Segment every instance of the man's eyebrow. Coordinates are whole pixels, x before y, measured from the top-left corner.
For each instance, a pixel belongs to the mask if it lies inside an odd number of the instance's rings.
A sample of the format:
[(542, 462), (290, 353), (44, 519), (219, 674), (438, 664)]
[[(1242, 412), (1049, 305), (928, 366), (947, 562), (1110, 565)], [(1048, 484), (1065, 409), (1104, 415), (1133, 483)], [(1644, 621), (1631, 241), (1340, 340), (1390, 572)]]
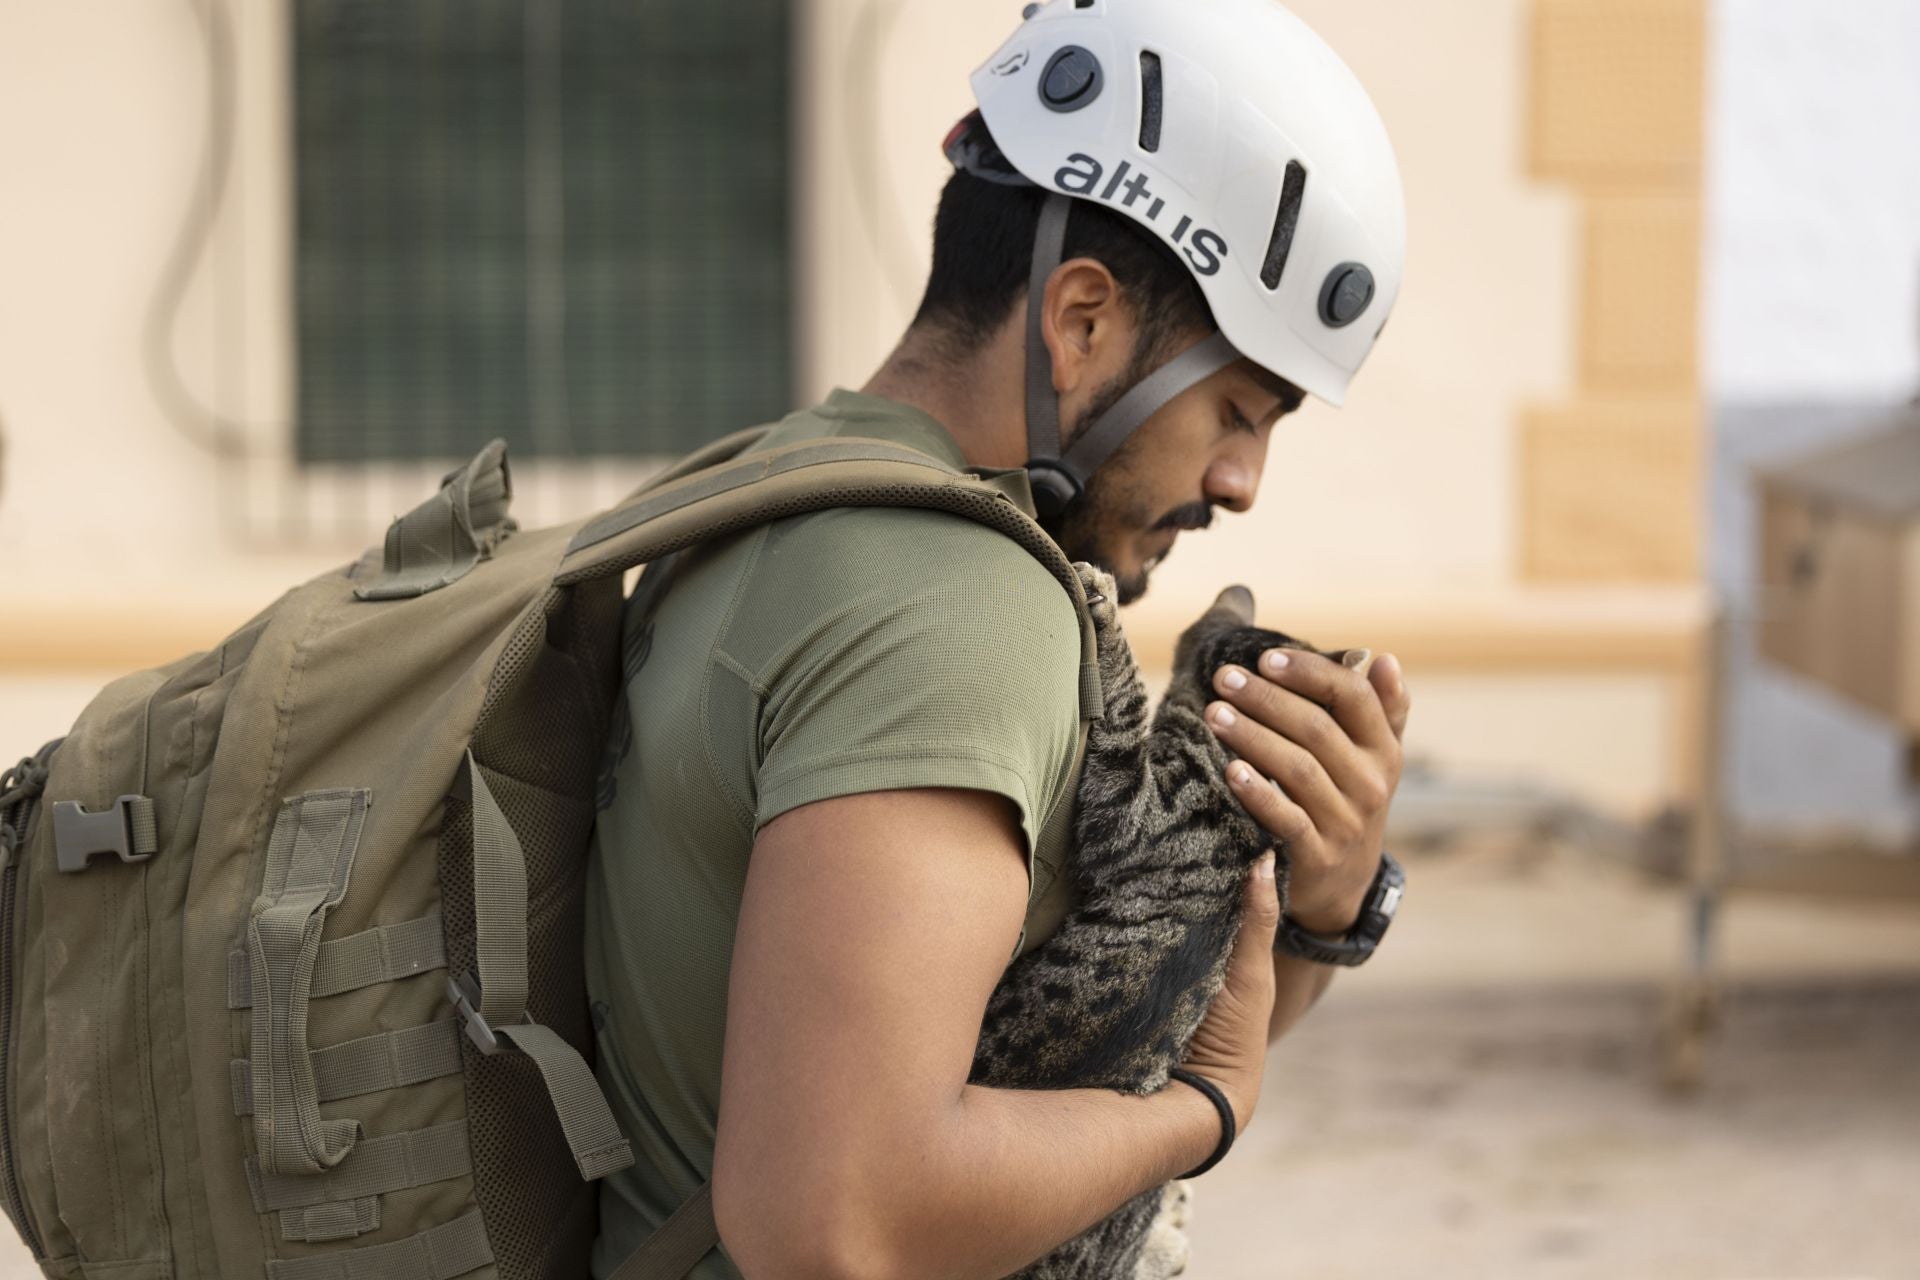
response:
[(1285, 416), (1298, 410), (1305, 401), (1305, 392), (1294, 383), (1249, 360), (1243, 365), (1257, 385), (1279, 400), (1280, 416)]

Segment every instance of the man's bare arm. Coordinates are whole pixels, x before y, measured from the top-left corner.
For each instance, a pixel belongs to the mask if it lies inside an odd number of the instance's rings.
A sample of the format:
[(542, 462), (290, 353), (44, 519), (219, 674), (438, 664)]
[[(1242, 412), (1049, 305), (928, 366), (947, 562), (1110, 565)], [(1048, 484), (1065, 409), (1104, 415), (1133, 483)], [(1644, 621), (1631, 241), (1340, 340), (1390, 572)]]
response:
[[(1005, 799), (972, 791), (916, 790), (850, 796), (798, 808), (765, 827), (754, 847), (733, 956), (714, 1186), (715, 1215), (729, 1254), (753, 1280), (795, 1276), (995, 1277), (1007, 1274), (1101, 1219), (1127, 1199), (1200, 1163), (1219, 1139), (1218, 1119), (1200, 1093), (1180, 1086), (1144, 1100), (1101, 1090), (1033, 1091), (986, 1089), (965, 1082), (987, 1000), (1015, 945), (1027, 891), (1022, 839)], [(1267, 952), (1278, 913), (1271, 880), (1265, 881), (1268, 920), (1253, 919), (1208, 1041), (1234, 1047), (1204, 1068), (1248, 1119), (1257, 1093), (1273, 993)]]

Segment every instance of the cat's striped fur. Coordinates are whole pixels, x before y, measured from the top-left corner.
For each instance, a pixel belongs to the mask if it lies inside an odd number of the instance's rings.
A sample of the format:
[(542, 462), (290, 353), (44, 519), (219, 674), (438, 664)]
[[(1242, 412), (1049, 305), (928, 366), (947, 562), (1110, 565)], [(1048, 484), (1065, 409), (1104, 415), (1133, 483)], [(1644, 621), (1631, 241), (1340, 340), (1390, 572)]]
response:
[[(1072, 863), (1080, 903), (1048, 941), (1013, 964), (990, 998), (971, 1078), (982, 1084), (1024, 1088), (1102, 1087), (1143, 1095), (1162, 1089), (1218, 989), (1239, 924), (1241, 895), (1249, 868), (1274, 842), (1245, 812), (1224, 781), (1227, 755), (1203, 720), (1216, 667), (1231, 662), (1252, 668), (1260, 652), (1276, 646), (1310, 648), (1292, 637), (1252, 626), (1252, 597), (1244, 588), (1231, 588), (1179, 639), (1169, 692), (1149, 723), (1145, 686), (1116, 617), (1112, 579), (1079, 565), (1093, 607), (1105, 699), (1105, 716), (1091, 729), (1079, 791)], [(1175, 1273), (1145, 1250), (1156, 1215), (1175, 1207), (1161, 1187), (1140, 1195), (1096, 1227), (1018, 1273), (1021, 1280), (1139, 1280)], [(1284, 894), (1284, 849), (1279, 869)]]

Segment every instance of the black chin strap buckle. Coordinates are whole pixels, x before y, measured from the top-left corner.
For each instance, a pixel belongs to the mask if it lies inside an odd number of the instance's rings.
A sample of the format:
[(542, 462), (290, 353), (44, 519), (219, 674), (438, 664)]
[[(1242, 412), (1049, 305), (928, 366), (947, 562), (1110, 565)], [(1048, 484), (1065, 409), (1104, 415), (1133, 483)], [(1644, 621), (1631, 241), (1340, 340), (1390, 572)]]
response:
[(1035, 458), (1027, 463), (1028, 477), (1036, 512), (1043, 522), (1055, 518), (1080, 494), (1082, 486), (1073, 474), (1054, 460)]

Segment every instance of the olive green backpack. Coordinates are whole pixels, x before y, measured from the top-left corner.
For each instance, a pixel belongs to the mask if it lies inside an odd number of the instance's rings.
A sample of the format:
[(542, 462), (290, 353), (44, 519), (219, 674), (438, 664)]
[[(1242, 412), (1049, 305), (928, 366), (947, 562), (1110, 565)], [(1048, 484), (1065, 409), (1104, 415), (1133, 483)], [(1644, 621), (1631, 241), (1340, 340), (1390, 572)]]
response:
[[(584, 1278), (596, 1226), (596, 1179), (632, 1162), (595, 1079), (581, 952), (584, 871), (604, 742), (620, 679), (622, 573), (706, 539), (809, 510), (856, 505), (926, 506), (974, 519), (1017, 539), (1056, 574), (1081, 613), (1083, 675), (1095, 672), (1083, 590), (1063, 555), (1010, 498), (1010, 478), (962, 473), (888, 441), (834, 438), (756, 452), (757, 430), (710, 445), (607, 513), (566, 527), (516, 532), (504, 446), (496, 441), (389, 531), (383, 550), (294, 589), (214, 649), (107, 686), (65, 737), (0, 778), (0, 1186), (11, 1220), (47, 1277), (125, 1280), (204, 1277), (333, 1280)], [(704, 1191), (617, 1273), (622, 1277), (680, 1277), (715, 1241)], [(1098, 676), (1082, 690), (1094, 715)]]

